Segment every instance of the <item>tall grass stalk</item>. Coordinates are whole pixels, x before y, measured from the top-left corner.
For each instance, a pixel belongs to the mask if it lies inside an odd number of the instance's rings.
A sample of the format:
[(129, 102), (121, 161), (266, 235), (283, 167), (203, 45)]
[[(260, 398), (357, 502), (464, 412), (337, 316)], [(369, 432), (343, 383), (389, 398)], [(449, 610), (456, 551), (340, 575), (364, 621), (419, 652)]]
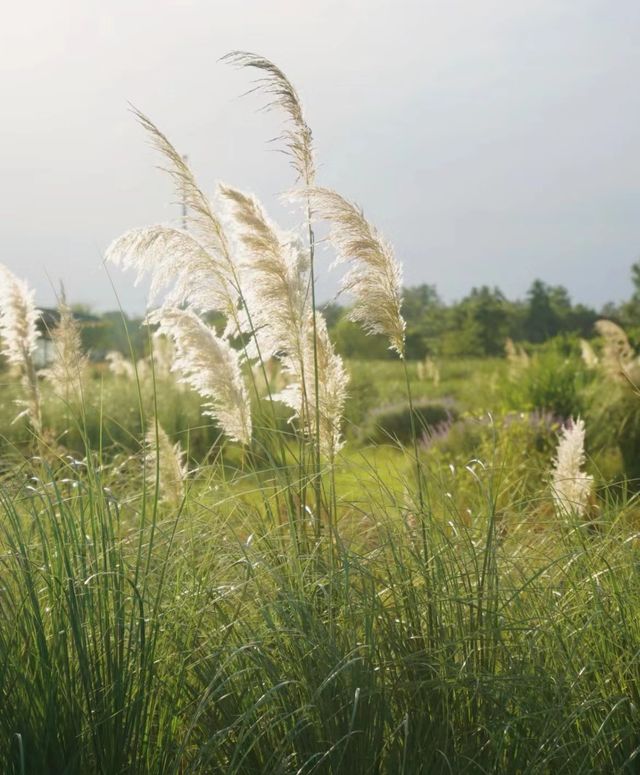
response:
[[(287, 127), (280, 138), (284, 143), (297, 177), (296, 183), (300, 181), (305, 190), (315, 184), (316, 170), (311, 127), (307, 123), (297, 90), (281, 69), (265, 57), (248, 52), (234, 51), (222, 58), (235, 66), (247, 67), (257, 70), (262, 76), (257, 83), (255, 89), (264, 93), (268, 97), (267, 109), (281, 109), (287, 121)], [(307, 293), (311, 299), (311, 322), (313, 334), (313, 372), (315, 403), (313, 410), (315, 414), (316, 444), (312, 451), (314, 466), (312, 479), (315, 494), (316, 524), (319, 529), (322, 504), (320, 479), (321, 469), (320, 408), (318, 400), (321, 376), (319, 371), (318, 352), (315, 251), (315, 238), (310, 200), (307, 195), (305, 203), (305, 226), (308, 240), (309, 270)], [(303, 510), (306, 491), (304, 487), (303, 494)]]

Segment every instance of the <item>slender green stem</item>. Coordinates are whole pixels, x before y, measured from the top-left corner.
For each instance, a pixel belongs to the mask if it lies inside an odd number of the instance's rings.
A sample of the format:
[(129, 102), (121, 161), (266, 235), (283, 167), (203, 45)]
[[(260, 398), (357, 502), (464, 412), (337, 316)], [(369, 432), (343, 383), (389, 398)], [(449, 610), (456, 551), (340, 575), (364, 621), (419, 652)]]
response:
[(310, 268), (310, 285), (312, 309), (313, 339), (314, 366), (315, 426), (314, 473), (314, 487), (316, 503), (316, 532), (319, 530), (322, 504), (320, 475), (321, 471), (320, 440), (320, 419), (319, 386), (320, 379), (318, 363), (318, 348), (316, 314), (315, 271), (315, 236), (313, 228), (310, 202), (307, 197), (307, 206), (306, 210), (308, 233)]
[(416, 472), (416, 479), (419, 503), (421, 513), (423, 513), (425, 504), (423, 484), (422, 470), (420, 462), (415, 416), (414, 406), (407, 363), (405, 357), (402, 358), (410, 415), (410, 423), (414, 460)]

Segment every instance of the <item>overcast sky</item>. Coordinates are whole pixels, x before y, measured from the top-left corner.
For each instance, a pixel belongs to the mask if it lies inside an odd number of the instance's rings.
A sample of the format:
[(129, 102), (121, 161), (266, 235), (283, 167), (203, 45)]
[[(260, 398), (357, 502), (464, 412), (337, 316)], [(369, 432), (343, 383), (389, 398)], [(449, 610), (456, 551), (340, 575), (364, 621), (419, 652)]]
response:
[[(275, 60), (298, 86), (316, 142), (321, 182), (358, 202), (394, 245), (408, 284), (434, 283), (446, 299), (460, 298), (475, 284), (498, 284), (508, 296), (522, 296), (534, 277), (566, 285), (575, 299), (597, 305), (629, 296), (629, 267), (640, 255), (640, 2), (636, 0), (289, 0), (166, 2), (159, 0), (65, 0), (4, 3), (0, 23), (0, 260), (37, 288), (39, 304), (52, 303), (54, 286), (62, 278), (70, 299), (102, 309), (118, 307), (116, 294), (102, 265), (102, 254), (111, 240), (128, 228), (175, 219), (179, 214), (169, 185), (155, 166), (159, 162), (129, 110), (130, 102), (148, 114), (190, 160), (203, 188), (211, 191), (218, 179), (257, 193), (278, 218), (284, 214), (276, 196), (292, 183), (291, 170), (266, 142), (279, 131), (275, 116), (258, 112), (259, 99), (238, 96), (248, 88), (250, 75), (217, 62), (232, 49), (252, 50)], [(132, 277), (110, 271), (122, 306), (131, 313), (144, 308), (145, 291), (132, 288)], [(331, 294), (332, 281), (322, 280), (321, 296)]]

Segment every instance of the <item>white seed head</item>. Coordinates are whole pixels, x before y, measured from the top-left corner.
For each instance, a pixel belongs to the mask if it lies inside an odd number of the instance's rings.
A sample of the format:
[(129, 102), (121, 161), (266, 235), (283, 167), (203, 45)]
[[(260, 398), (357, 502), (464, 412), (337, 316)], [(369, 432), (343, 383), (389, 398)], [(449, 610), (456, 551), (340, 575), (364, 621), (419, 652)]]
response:
[(150, 322), (159, 324), (159, 331), (173, 340), (176, 350), (173, 370), (181, 381), (189, 385), (204, 398), (208, 400), (206, 413), (215, 418), (226, 435), (232, 439), (247, 445), (251, 438), (251, 410), (249, 397), (241, 370), (239, 353), (231, 347), (226, 339), (217, 336), (214, 330), (208, 326), (191, 310), (166, 307), (151, 313)]
[(402, 270), (395, 257), (391, 246), (366, 218), (360, 209), (332, 190), (317, 187), (307, 189), (301, 193), (308, 197), (315, 214), (330, 223), (329, 237), (337, 252), (336, 264), (345, 263), (350, 264), (350, 269), (342, 280), (342, 290), (352, 295), (355, 303), (350, 315), (350, 319), (361, 324), (368, 334), (384, 334), (389, 340), (391, 348), (404, 358), (406, 325), (401, 313), (402, 297)]
[(53, 348), (53, 360), (51, 364), (44, 372), (44, 376), (51, 384), (57, 394), (68, 400), (81, 396), (84, 376), (88, 365), (88, 360), (82, 349), (81, 333), (79, 325), (66, 301), (63, 292), (58, 307), (59, 321), (51, 333)]
[(592, 490), (593, 482), (593, 477), (583, 471), (585, 460), (584, 444), (585, 434), (585, 426), (583, 420), (579, 418), (562, 429), (557, 449), (552, 476), (552, 489), (557, 511), (561, 514), (575, 514), (579, 516), (584, 516)]
[(171, 339), (156, 330), (151, 337), (153, 360), (153, 366), (156, 377), (160, 379), (167, 379), (170, 375), (173, 362), (175, 358), (175, 348)]
[(123, 377), (127, 379), (134, 380), (136, 375), (135, 368), (132, 362), (126, 358), (118, 351), (111, 351), (105, 355), (105, 359), (109, 365), (109, 369), (114, 376)]
[(154, 305), (165, 292), (164, 304), (171, 306), (189, 305), (201, 312), (218, 311), (231, 319), (236, 315), (238, 296), (231, 266), (214, 253), (209, 252), (189, 233), (168, 226), (158, 225), (129, 231), (114, 241), (106, 251), (104, 259), (126, 270), (132, 268), (137, 272), (136, 285), (147, 275), (151, 276), (149, 295), (149, 304)]
[(530, 357), (521, 345), (516, 345), (510, 337), (507, 337), (505, 341), (505, 353), (509, 366), (509, 375), (511, 379), (515, 378), (525, 369), (530, 365)]
[(602, 319), (595, 322), (595, 328), (599, 335), (603, 337), (604, 343), (602, 358), (602, 364), (605, 374), (613, 380), (625, 382), (625, 374), (635, 359), (635, 354), (629, 342), (625, 331), (619, 326), (610, 320)]
[(36, 350), (38, 338), (37, 322), (40, 317), (40, 312), (36, 309), (34, 301), (35, 291), (31, 290), (25, 282), (14, 275), (5, 266), (0, 264), (0, 335), (3, 355), (9, 364), (23, 367), (26, 359), (31, 358)]
[(167, 294), (164, 300), (164, 306), (179, 306), (186, 304), (200, 312), (222, 312), (231, 324), (236, 322), (239, 290), (235, 269), (223, 227), (208, 198), (199, 187), (188, 165), (165, 136), (146, 116), (136, 111), (136, 115), (149, 134), (153, 143), (168, 163), (167, 171), (174, 181), (178, 195), (185, 205), (189, 232), (166, 225), (158, 225), (131, 230), (114, 241), (106, 251), (105, 259), (124, 269), (133, 268), (137, 271), (136, 283), (146, 275), (151, 275), (150, 304), (154, 304), (163, 292)]
[[(240, 246), (242, 258), (242, 276), (247, 290), (244, 296), (260, 355), (264, 359), (275, 355), (281, 363), (283, 373), (289, 384), (283, 391), (273, 397), (289, 406), (310, 438), (319, 437), (322, 453), (334, 456), (342, 445), (340, 429), (348, 379), (340, 356), (336, 354), (329, 338), (324, 319), (319, 312), (315, 317), (316, 338), (314, 347), (314, 319), (312, 310), (309, 260), (296, 239), (290, 234), (280, 231), (268, 218), (256, 198), (222, 185), (219, 191), (227, 202), (235, 236)], [(316, 362), (318, 387), (316, 395)]]
[(42, 430), (39, 390), (33, 357), (37, 347), (38, 337), (37, 322), (41, 314), (35, 307), (34, 298), (35, 292), (27, 287), (27, 283), (18, 278), (4, 265), (0, 264), (0, 344), (2, 354), (10, 365), (15, 367), (19, 370), (25, 397), (17, 402), (23, 408), (18, 417), (27, 416), (36, 434)]
[(230, 261), (229, 252), (223, 227), (211, 205), (210, 199), (200, 188), (184, 157), (180, 155), (168, 139), (151, 120), (139, 111), (133, 111), (148, 134), (152, 143), (169, 165), (165, 170), (173, 179), (176, 195), (185, 205), (187, 212), (188, 233), (193, 232), (197, 240), (207, 252), (213, 254), (224, 264)]
[(219, 191), (226, 205), (231, 231), (235, 239), (240, 260), (240, 271), (246, 308), (243, 313), (242, 324), (244, 331), (254, 333), (256, 347), (248, 349), (250, 357), (261, 357), (265, 360), (281, 351), (293, 354), (300, 352), (302, 332), (311, 310), (309, 260), (293, 234), (281, 231), (268, 217), (256, 197), (220, 184)]
[(162, 501), (176, 505), (182, 501), (184, 496), (184, 483), (189, 473), (185, 461), (185, 454), (179, 442), (172, 444), (164, 429), (158, 424), (152, 424), (146, 435), (146, 445), (145, 466), (148, 477), (153, 486), (157, 488)]
[[(316, 323), (315, 356), (314, 350), (313, 322), (309, 319), (304, 329), (299, 356), (295, 358), (285, 355), (281, 357), (284, 373), (290, 378), (290, 384), (279, 394), (274, 396), (274, 400), (280, 400), (294, 411), (294, 417), (300, 421), (305, 432), (311, 438), (319, 437), (321, 452), (332, 459), (344, 444), (341, 433), (342, 418), (347, 395), (348, 377), (342, 359), (335, 351), (329, 337), (324, 318), (320, 312), (316, 312)], [(318, 361), (318, 389), (316, 394), (314, 371), (314, 357)]]
[(315, 165), (311, 130), (306, 122), (298, 93), (284, 73), (271, 61), (261, 56), (247, 52), (236, 51), (226, 55), (225, 60), (234, 65), (241, 67), (250, 67), (259, 71), (262, 77), (257, 80), (255, 91), (262, 91), (268, 99), (267, 109), (280, 109), (286, 114), (287, 126), (280, 138), (284, 143), (298, 177), (305, 186), (313, 185), (315, 177)]
[(599, 360), (590, 343), (583, 338), (580, 339), (581, 357), (583, 362), (588, 369), (596, 369), (599, 363)]

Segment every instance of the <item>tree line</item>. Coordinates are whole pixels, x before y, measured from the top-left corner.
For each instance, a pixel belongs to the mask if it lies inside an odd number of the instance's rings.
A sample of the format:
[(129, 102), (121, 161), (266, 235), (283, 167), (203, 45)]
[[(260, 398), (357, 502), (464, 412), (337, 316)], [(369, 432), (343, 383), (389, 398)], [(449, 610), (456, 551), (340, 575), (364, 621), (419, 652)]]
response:
[[(523, 299), (509, 300), (498, 287), (481, 286), (473, 288), (467, 296), (453, 303), (444, 303), (434, 285), (425, 284), (404, 289), (403, 314), (407, 323), (407, 354), (409, 358), (422, 358), (426, 356), (492, 356), (504, 354), (505, 339), (537, 345), (559, 336), (574, 336), (589, 339), (595, 335), (594, 322), (603, 317), (619, 323), (628, 331), (631, 341), (640, 340), (640, 261), (631, 267), (632, 292), (629, 299), (620, 305), (609, 303), (598, 309), (572, 301), (568, 291), (563, 285), (550, 285), (539, 279), (534, 280)], [(338, 350), (347, 357), (358, 358), (386, 357), (385, 344), (364, 336), (360, 329), (348, 320), (348, 308), (332, 304), (326, 310)]]
[[(498, 287), (476, 286), (461, 300), (449, 303), (444, 302), (434, 285), (424, 284), (404, 289), (403, 315), (407, 323), (407, 356), (413, 359), (428, 356), (494, 356), (504, 354), (505, 339), (537, 345), (557, 336), (577, 336), (588, 339), (594, 336), (594, 323), (603, 316), (623, 325), (633, 343), (640, 343), (640, 261), (631, 267), (631, 293), (629, 299), (621, 304), (608, 303), (599, 309), (573, 302), (567, 289), (561, 285), (550, 285), (539, 279), (534, 280), (523, 299), (509, 300)], [(149, 332), (141, 317), (128, 317), (120, 312), (107, 312), (94, 318), (94, 322), (83, 327), (83, 343), (95, 360), (101, 360), (108, 351), (117, 350), (128, 356), (142, 357), (149, 350)], [(349, 321), (349, 307), (330, 302), (324, 308), (329, 330), (341, 355), (351, 358), (391, 358), (384, 337), (366, 336), (360, 327)], [(79, 304), (75, 309), (86, 314), (89, 310)]]

